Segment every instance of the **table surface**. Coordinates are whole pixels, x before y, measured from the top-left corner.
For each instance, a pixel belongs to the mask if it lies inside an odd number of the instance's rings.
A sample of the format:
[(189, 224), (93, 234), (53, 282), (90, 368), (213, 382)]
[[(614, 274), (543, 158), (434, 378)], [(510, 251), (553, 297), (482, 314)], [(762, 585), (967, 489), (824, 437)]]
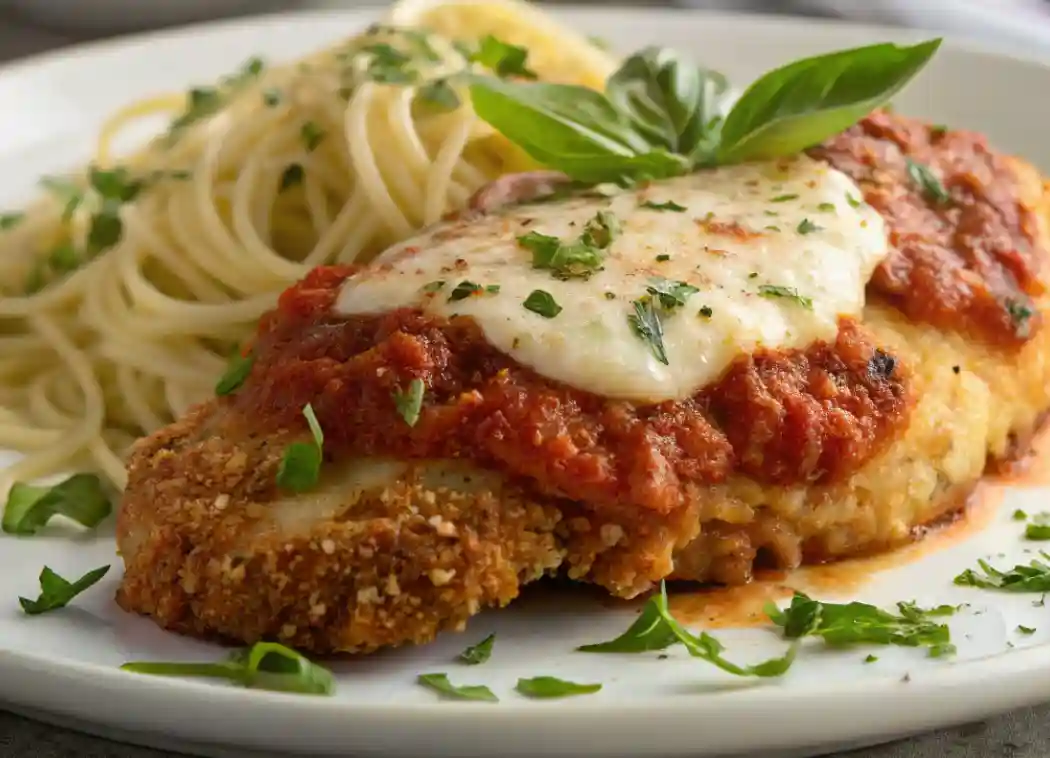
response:
[[(1046, 758), (1050, 753), (1050, 707), (1040, 707), (953, 729), (946, 730), (880, 747), (839, 754), (838, 758)], [(176, 758), (174, 753), (124, 745), (43, 724), (0, 710), (0, 758)], [(69, 36), (30, 27), (0, 18), (0, 60), (15, 58), (75, 42)], [(338, 0), (299, 1), (297, 6), (330, 7), (338, 5)]]

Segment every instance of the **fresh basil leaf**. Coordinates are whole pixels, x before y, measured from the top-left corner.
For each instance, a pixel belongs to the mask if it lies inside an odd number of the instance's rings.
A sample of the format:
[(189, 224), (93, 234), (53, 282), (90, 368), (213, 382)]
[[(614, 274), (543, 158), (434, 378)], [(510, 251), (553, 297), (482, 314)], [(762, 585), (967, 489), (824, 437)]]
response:
[(75, 581), (71, 582), (60, 576), (48, 567), (44, 567), (39, 577), (41, 592), (36, 600), (19, 597), (20, 606), (27, 615), (38, 615), (64, 607), (77, 596), (101, 580), (111, 567), (107, 565), (90, 571)]
[(15, 483), (9, 491), (2, 519), (2, 531), (11, 534), (30, 535), (36, 533), (48, 523), (53, 516), (60, 515), (73, 520), (90, 529), (94, 528), (110, 515), (112, 506), (99, 477), (91, 474), (77, 474), (52, 487)]
[(459, 686), (453, 685), (445, 673), (430, 673), (417, 676), (418, 683), (433, 690), (446, 698), (493, 702), (499, 702), (497, 698), (488, 687), (479, 685), (467, 685)]
[(541, 676), (532, 678), (519, 678), (515, 688), (520, 693), (531, 698), (557, 698), (576, 695), (591, 694), (601, 691), (602, 687), (601, 683), (589, 684), (580, 684), (550, 676)]
[(414, 427), (420, 416), (425, 389), (422, 379), (416, 378), (410, 381), (407, 391), (397, 389), (393, 394), (393, 399), (398, 413), (409, 427)]
[(620, 180), (625, 177), (658, 179), (682, 174), (689, 168), (687, 159), (650, 146), (642, 135), (635, 131), (626, 117), (618, 112), (603, 95), (587, 88), (560, 84), (510, 82), (490, 77), (472, 77), (470, 87), (472, 102), (477, 115), (543, 165), (561, 171), (580, 181), (594, 183)]
[(477, 665), (488, 661), (491, 656), (496, 634), (492, 633), (475, 645), (467, 647), (458, 657), (460, 661), (469, 665)]
[(490, 34), (480, 41), (478, 50), (471, 56), (472, 60), (488, 68), (501, 77), (514, 76), (534, 80), (538, 78), (537, 74), (526, 66), (528, 52), (526, 48), (504, 42)]
[(145, 675), (187, 677), (220, 678), (248, 688), (303, 694), (330, 695), (336, 686), (331, 672), (291, 649), (278, 643), (260, 642), (245, 650), (235, 651), (223, 661), (212, 663), (154, 662), (131, 662), (121, 665), (122, 670)]
[(606, 94), (615, 107), (629, 115), (635, 128), (644, 134), (651, 144), (681, 155), (692, 155), (704, 141), (712, 146), (716, 140), (724, 105), (729, 88), (728, 80), (721, 73), (698, 67), (675, 51), (667, 48), (649, 47), (629, 57), (608, 80)]
[(849, 127), (896, 94), (923, 68), (937, 50), (942, 40), (935, 39), (914, 46), (904, 47), (886, 43), (836, 52), (796, 61), (766, 74), (753, 83), (734, 105), (723, 124), (717, 158), (721, 164), (774, 158), (796, 154)]

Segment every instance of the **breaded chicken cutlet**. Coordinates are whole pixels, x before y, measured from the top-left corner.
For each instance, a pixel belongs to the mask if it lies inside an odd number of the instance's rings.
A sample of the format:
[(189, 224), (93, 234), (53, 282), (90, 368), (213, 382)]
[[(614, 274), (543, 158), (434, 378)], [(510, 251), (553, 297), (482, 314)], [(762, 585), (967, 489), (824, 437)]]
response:
[[(508, 604), (523, 584), (558, 570), (629, 599), (668, 577), (733, 584), (748, 582), (755, 567), (788, 568), (891, 548), (958, 508), (989, 465), (1022, 453), (1050, 403), (1050, 336), (1042, 271), (1047, 259), (1047, 195), (1034, 168), (991, 151), (979, 135), (939, 129), (881, 111), (798, 159), (724, 168), (613, 193), (579, 193), (541, 203), (526, 202), (561, 183), (550, 173), (502, 178), (463, 213), (386, 252), (366, 269), (319, 268), (286, 293), (261, 323), (243, 384), (140, 443), (133, 454), (117, 532), (126, 571), (117, 601), (173, 631), (250, 642), (270, 638), (311, 652), (360, 651), (430, 640), (442, 629), (460, 629), (480, 608)], [(319, 481), (297, 492), (278, 483), (292, 443), (313, 444), (305, 407), (324, 431)], [(919, 165), (937, 184), (916, 180)]]

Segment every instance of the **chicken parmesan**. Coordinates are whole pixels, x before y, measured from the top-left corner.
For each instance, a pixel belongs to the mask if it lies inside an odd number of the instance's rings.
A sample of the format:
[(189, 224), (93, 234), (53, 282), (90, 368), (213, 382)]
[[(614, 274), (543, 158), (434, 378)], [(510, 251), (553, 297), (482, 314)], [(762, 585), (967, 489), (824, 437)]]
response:
[(703, 162), (677, 175), (612, 184), (556, 170), (505, 176), (476, 194), (469, 207), (395, 245), (364, 267), (322, 266), (284, 293), (214, 398), (136, 446), (117, 530), (126, 570), (117, 601), (177, 632), (249, 642), (270, 638), (312, 652), (361, 651), (430, 640), (443, 629), (460, 629), (479, 609), (508, 604), (526, 583), (557, 572), (631, 599), (668, 578), (741, 585), (760, 567), (788, 569), (893, 548), (958, 510), (987, 468), (1022, 454), (1050, 404), (1050, 344), (1046, 329), (1047, 192), (1033, 167), (993, 151), (982, 137), (875, 110), (804, 153)]

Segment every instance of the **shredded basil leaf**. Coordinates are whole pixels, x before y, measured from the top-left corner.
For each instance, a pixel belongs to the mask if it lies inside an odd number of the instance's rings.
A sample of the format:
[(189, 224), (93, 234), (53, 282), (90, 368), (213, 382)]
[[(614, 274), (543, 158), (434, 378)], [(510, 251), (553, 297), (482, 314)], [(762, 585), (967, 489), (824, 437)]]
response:
[(258, 642), (247, 649), (233, 652), (223, 661), (211, 663), (156, 662), (129, 662), (121, 666), (122, 670), (145, 675), (187, 677), (219, 678), (244, 687), (290, 693), (316, 695), (329, 695), (334, 692), (335, 682), (331, 672), (288, 647), (272, 642)]
[(1041, 559), (1033, 559), (1028, 565), (1020, 564), (1007, 571), (997, 569), (984, 560), (979, 560), (978, 564), (983, 574), (970, 568), (953, 579), (956, 585), (1013, 592), (1032, 592), (1043, 593), (1050, 592), (1050, 565), (1046, 561), (1050, 560), (1050, 554), (1040, 552)]
[(305, 491), (315, 486), (319, 478), (323, 454), (324, 435), (311, 404), (303, 407), (302, 413), (307, 422), (313, 439), (312, 443), (294, 442), (285, 449), (284, 455), (278, 469), (276, 479), (279, 486), (297, 492)]
[(581, 684), (549, 676), (540, 676), (531, 678), (519, 678), (515, 688), (520, 693), (531, 698), (555, 698), (596, 693), (602, 689), (602, 685), (598, 683), (592, 684)]
[(77, 596), (101, 580), (111, 567), (107, 565), (90, 571), (72, 583), (56, 573), (48, 567), (44, 567), (39, 577), (41, 591), (37, 599), (33, 600), (23, 597), (19, 597), (19, 602), (24, 612), (28, 615), (38, 615), (65, 607), (70, 602)]
[(806, 235), (815, 232), (820, 231), (824, 228), (816, 224), (806, 217), (797, 225), (797, 232), (802, 235)]
[(112, 511), (112, 504), (99, 477), (91, 474), (76, 474), (53, 486), (39, 486), (16, 482), (9, 491), (2, 519), (3, 531), (10, 534), (27, 535), (35, 534), (48, 523), (53, 516), (60, 515), (75, 521), (85, 528), (93, 529), (109, 516)]
[(422, 379), (416, 378), (410, 382), (406, 391), (396, 390), (393, 395), (395, 406), (399, 414), (409, 427), (414, 427), (418, 421), (420, 416), (425, 389)]
[(499, 702), (497, 698), (488, 687), (480, 685), (468, 685), (458, 686), (451, 684), (446, 673), (430, 673), (417, 676), (418, 683), (436, 692), (445, 698), (491, 702)]
[(651, 201), (647, 201), (641, 204), (641, 207), (648, 209), (662, 211), (679, 212), (679, 213), (687, 211), (687, 208), (678, 204), (673, 201), (669, 201), (662, 203), (658, 203)]
[(492, 633), (476, 644), (468, 647), (457, 657), (460, 661), (469, 665), (477, 665), (488, 661), (491, 656), (496, 635)]
[(931, 609), (922, 609), (913, 603), (898, 603), (899, 616), (866, 603), (854, 602), (844, 604), (824, 603), (797, 592), (789, 606), (781, 611), (772, 602), (766, 606), (766, 613), (776, 625), (782, 628), (784, 636), (789, 639), (799, 639), (806, 636), (819, 636), (830, 646), (844, 646), (856, 644), (877, 644), (929, 648), (932, 658), (952, 652), (949, 628), (930, 619), (953, 614), (956, 609), (950, 605)]
[(215, 392), (217, 396), (225, 396), (233, 393), (241, 386), (250, 374), (255, 362), (255, 354), (250, 351), (245, 355), (237, 350), (230, 358), (225, 372), (215, 385)]

